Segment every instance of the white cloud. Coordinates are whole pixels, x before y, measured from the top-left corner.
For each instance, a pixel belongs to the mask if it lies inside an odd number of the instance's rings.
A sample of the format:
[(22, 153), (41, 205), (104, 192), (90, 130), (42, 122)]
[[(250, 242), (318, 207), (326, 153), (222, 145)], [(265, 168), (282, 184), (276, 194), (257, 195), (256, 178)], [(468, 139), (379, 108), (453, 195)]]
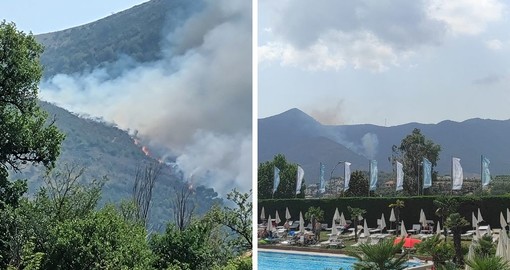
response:
[(378, 72), (386, 70), (389, 65), (397, 65), (399, 59), (404, 58), (410, 52), (397, 52), (388, 44), (386, 44), (370, 32), (361, 32), (352, 34), (339, 31), (332, 30), (320, 36), (315, 42), (306, 48), (302, 48), (296, 47), (289, 43), (279, 42), (274, 42), (263, 45), (259, 49), (259, 62), (272, 61), (279, 61), (283, 65), (288, 66), (301, 67), (310, 70), (338, 70), (348, 65), (356, 69), (365, 69)]
[(486, 47), (492, 50), (501, 50), (503, 47), (503, 42), (497, 39), (493, 39), (485, 42)]
[[(262, 29), (271, 28), (271, 37), (260, 46), (259, 62), (277, 62), (282, 65), (311, 70), (337, 70), (348, 67), (380, 72), (387, 70), (393, 66), (398, 66), (411, 55), (415, 55), (426, 47), (441, 45), (447, 38), (462, 35), (474, 35), (483, 32), (490, 24), (502, 19), (505, 6), (497, 0), (462, 0), (452, 1), (448, 0), (412, 1), (405, 0), (351, 1), (324, 0), (312, 2), (305, 0), (293, 0), (277, 6), (278, 12), (267, 12), (276, 18), (266, 18), (270, 25), (262, 25)], [(493, 49), (497, 44), (491, 44)], [(264, 9), (260, 13), (267, 13)]]
[(270, 27), (272, 31), (271, 39), (259, 47), (259, 62), (273, 61), (285, 66), (291, 66), (311, 70), (337, 70), (347, 67), (358, 69), (365, 69), (378, 72), (384, 71), (393, 66), (397, 66), (418, 48), (422, 46), (439, 44), (443, 37), (445, 27), (443, 23), (431, 19), (427, 16), (423, 2), (402, 0), (396, 1), (387, 1), (383, 0), (375, 2), (358, 1), (354, 2), (329, 0), (324, 0), (312, 3), (305, 0), (294, 0), (278, 7), (278, 12), (271, 21), (271, 25), (262, 25), (263, 28)]
[(502, 18), (504, 6), (497, 0), (458, 0), (454, 1), (448, 0), (432, 0), (429, 4), (427, 11), (427, 14), (432, 18), (446, 23), (450, 31), (454, 34), (466, 34), (473, 35), (478, 34), (485, 30), (488, 24), (499, 20)]

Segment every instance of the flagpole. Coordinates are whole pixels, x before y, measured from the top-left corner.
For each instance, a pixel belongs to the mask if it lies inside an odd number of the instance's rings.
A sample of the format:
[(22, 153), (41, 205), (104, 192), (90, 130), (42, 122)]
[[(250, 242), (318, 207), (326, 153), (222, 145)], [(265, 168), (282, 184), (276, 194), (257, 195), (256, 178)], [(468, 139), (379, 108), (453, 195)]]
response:
[(300, 165), (298, 162), (297, 166), (296, 177), (296, 191), (294, 192), (295, 194), (295, 198), (297, 198), (297, 190), (299, 187), (299, 190), (301, 190), (301, 186), (297, 187), (299, 186), (297, 185), (299, 180), (299, 171)]
[(371, 168), (372, 170), (371, 165), (371, 160), (369, 160), (369, 175), (368, 180), (369, 184), (368, 193), (368, 197), (370, 197), (370, 191), (371, 175)]
[(417, 161), (417, 194), (419, 197), (420, 193), (420, 189), (419, 174), (420, 165), (419, 167), (419, 161)]
[(346, 188), (345, 190), (346, 184), (346, 166), (347, 166), (345, 162), (344, 163), (344, 185), (342, 191), (342, 197), (346, 196), (345, 195), (345, 194)]
[(481, 155), (481, 164), (480, 162), (481, 170), (481, 192), (483, 192), (483, 174), (484, 176), (483, 171), (483, 155)]
[(319, 167), (319, 183), (317, 191), (318, 192), (318, 196), (320, 199), (321, 190), (320, 192), (321, 186), (321, 180), (320, 176), (321, 172), (322, 162), (320, 162)]
[[(397, 196), (398, 190), (397, 192), (398, 182), (398, 167), (396, 161), (395, 164), (395, 174), (396, 172), (395, 177), (395, 197)], [(390, 225), (391, 227), (391, 222)]]
[[(333, 168), (330, 174), (330, 183), (332, 183), (332, 176), (334, 171), (337, 167), (339, 165), (344, 161), (339, 161)], [(345, 182), (345, 178), (344, 176), (344, 180)]]
[(454, 182), (453, 175), (453, 156), (451, 156), (451, 173), (452, 187), (450, 193), (450, 195), (453, 195), (453, 180)]

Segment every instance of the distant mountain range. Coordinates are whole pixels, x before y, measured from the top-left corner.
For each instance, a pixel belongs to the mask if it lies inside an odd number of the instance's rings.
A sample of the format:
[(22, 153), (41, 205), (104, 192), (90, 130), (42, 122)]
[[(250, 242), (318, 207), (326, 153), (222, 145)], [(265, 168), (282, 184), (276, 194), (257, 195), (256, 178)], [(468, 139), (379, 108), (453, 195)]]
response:
[[(379, 171), (391, 172), (392, 168), (388, 158), (392, 155), (392, 145), (399, 145), (404, 137), (411, 133), (414, 128), (419, 128), (424, 136), (441, 145), (440, 159), (436, 169), (440, 175), (450, 174), (451, 168), (451, 157), (460, 157), (465, 176), (479, 176), (481, 167), (480, 162), (482, 154), (490, 159), (490, 170), (493, 175), (510, 174), (510, 120), (470, 119), (462, 122), (444, 121), (437, 124), (427, 124), (411, 123), (390, 127), (385, 127), (367, 124), (361, 125), (323, 125), (299, 109), (292, 109), (278, 115), (258, 120), (258, 162), (271, 161), (275, 154), (281, 153), (285, 155), (288, 161), (300, 164), (305, 169), (305, 175), (317, 180), (319, 173), (319, 162), (326, 163), (325, 174), (329, 177), (335, 165), (340, 161), (348, 161), (352, 163), (352, 169), (368, 170), (369, 159), (377, 159)], [(342, 175), (342, 166), (338, 166), (333, 173), (334, 177)]]

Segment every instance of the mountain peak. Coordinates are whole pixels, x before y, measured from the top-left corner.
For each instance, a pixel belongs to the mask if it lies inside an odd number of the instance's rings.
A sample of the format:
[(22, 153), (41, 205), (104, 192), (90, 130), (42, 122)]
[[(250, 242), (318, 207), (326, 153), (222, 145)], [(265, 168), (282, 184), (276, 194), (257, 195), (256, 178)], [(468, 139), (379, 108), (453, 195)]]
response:
[(282, 113), (269, 117), (270, 118), (275, 118), (282, 119), (289, 122), (293, 123), (300, 122), (313, 122), (319, 124), (319, 122), (312, 117), (307, 114), (299, 109), (295, 108), (292, 108)]

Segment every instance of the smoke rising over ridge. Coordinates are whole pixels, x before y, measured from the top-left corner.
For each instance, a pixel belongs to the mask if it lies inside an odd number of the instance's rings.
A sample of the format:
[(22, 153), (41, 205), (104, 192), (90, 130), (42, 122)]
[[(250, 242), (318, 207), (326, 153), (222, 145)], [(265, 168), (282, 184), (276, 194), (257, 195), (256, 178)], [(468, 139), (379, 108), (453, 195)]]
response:
[[(251, 78), (251, 3), (247, 1), (205, 1), (205, 5), (164, 36), (164, 58), (154, 62), (135, 65), (130, 64), (115, 76), (110, 76), (106, 69), (97, 69), (87, 74), (73, 75), (59, 74), (41, 84), (41, 98), (77, 113), (84, 113), (116, 123), (120, 128), (137, 130), (139, 136), (156, 145), (162, 145), (169, 149), (171, 155), (177, 156), (176, 163), (184, 172), (185, 178), (191, 175), (208, 182), (196, 183), (214, 187), (219, 193), (225, 193), (234, 187), (246, 191), (251, 188), (251, 113), (252, 109)], [(121, 60), (111, 64), (123, 68)]]

